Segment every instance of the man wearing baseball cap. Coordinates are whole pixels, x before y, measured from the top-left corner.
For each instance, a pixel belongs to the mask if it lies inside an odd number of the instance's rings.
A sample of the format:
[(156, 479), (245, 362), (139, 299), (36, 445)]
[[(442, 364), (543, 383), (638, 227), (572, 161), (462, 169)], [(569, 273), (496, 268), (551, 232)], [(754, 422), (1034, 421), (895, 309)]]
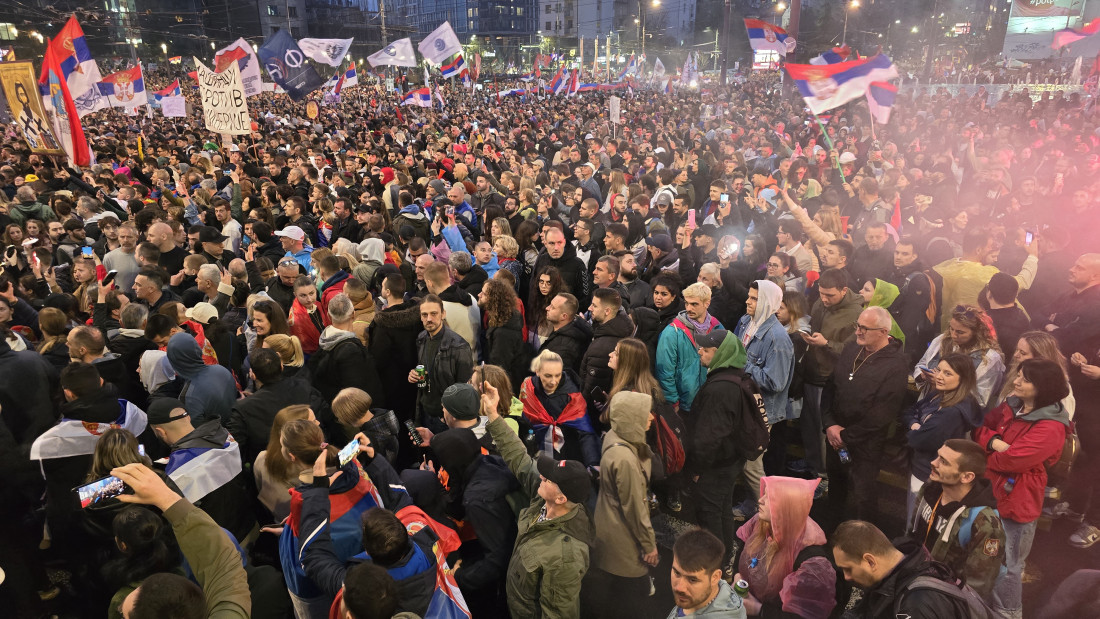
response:
[(580, 613), (580, 592), (582, 580), (588, 570), (590, 548), (594, 541), (594, 530), (585, 504), (591, 493), (592, 483), (585, 465), (578, 461), (565, 460), (557, 461), (545, 456), (535, 459), (528, 455), (523, 443), (498, 412), (499, 392), (490, 383), (484, 382), (480, 409), (489, 417), (488, 430), (509, 468), (519, 481), (522, 490), (531, 502), (520, 512), (518, 534), (506, 576), (508, 605), (513, 619), (525, 619), (539, 617), (578, 617)]
[(304, 230), (298, 226), (290, 225), (283, 229), (275, 232), (274, 234), (279, 237), (283, 248), (287, 256), (293, 257), (307, 273), (311, 268), (311, 256), (313, 248), (306, 243), (306, 234)]
[(202, 226), (198, 232), (197, 239), (202, 252), (198, 252), (206, 258), (208, 263), (213, 264), (220, 264), (227, 269), (229, 264), (235, 256), (230, 252), (225, 251), (224, 244), (226, 237), (216, 228), (209, 226)]
[[(474, 387), (467, 383), (456, 383), (446, 388), (442, 396), (443, 420), (449, 428), (467, 428), (473, 431), (482, 447), (490, 453), (496, 454), (496, 449), (485, 425), (488, 420), (480, 415), (481, 404), (479, 395)], [(423, 446), (428, 447), (434, 435), (432, 431), (424, 426), (415, 428), (423, 441)]]

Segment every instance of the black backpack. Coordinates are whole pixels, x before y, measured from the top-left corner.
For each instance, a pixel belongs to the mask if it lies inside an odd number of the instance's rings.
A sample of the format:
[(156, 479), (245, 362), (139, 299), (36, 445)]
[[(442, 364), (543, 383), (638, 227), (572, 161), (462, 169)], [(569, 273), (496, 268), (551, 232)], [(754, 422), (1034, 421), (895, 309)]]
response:
[(716, 380), (737, 384), (742, 399), (741, 418), (734, 424), (740, 431), (734, 433), (733, 438), (737, 456), (747, 461), (754, 460), (762, 455), (769, 445), (770, 431), (762, 394), (754, 380), (740, 369), (734, 368), (735, 373), (725, 372), (715, 377)]
[[(938, 591), (965, 603), (968, 609), (967, 616), (971, 619), (993, 619), (998, 616), (990, 608), (981, 597), (976, 590), (957, 579), (953, 582), (944, 581), (934, 576), (924, 575), (916, 578), (905, 586), (905, 592), (921, 589), (928, 589)], [(895, 598), (894, 611), (895, 616), (903, 616), (900, 612), (900, 607), (905, 595), (899, 595)]]

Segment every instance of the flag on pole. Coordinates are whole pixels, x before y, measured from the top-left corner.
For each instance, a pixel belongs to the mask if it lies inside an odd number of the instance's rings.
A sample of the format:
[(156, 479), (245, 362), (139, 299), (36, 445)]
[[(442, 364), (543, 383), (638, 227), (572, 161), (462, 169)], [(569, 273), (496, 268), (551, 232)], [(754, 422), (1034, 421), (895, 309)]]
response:
[(182, 62), (182, 56), (175, 56), (169, 58), (169, 63), (172, 64), (181, 64)]
[[(90, 165), (90, 150), (84, 134), (77, 109), (69, 88), (62, 65), (63, 60), (72, 60), (74, 54), (63, 47), (63, 41), (68, 40), (59, 36), (48, 44), (44, 55), (41, 75), (39, 79), (39, 87), (44, 107), (52, 122), (54, 134), (57, 136), (69, 159), (70, 164), (78, 167)], [(93, 70), (87, 67), (81, 67), (83, 72), (80, 77), (85, 79)], [(80, 65), (72, 64), (71, 74), (76, 72), (75, 67)], [(98, 79), (98, 68), (94, 68), (95, 75)], [(70, 23), (75, 25), (75, 19), (71, 19)], [(93, 60), (90, 67), (96, 67)]]
[(259, 49), (257, 55), (274, 82), (285, 90), (292, 100), (299, 101), (311, 92), (323, 86), (324, 81), (312, 66), (304, 61), (304, 54), (291, 36), (288, 30), (279, 30), (269, 37)]
[(410, 38), (406, 37), (392, 42), (387, 46), (367, 58), (372, 68), (384, 65), (406, 67), (415, 67), (417, 63), (415, 52)]
[(757, 19), (745, 18), (744, 22), (748, 35), (750, 45), (754, 51), (774, 51), (784, 56), (794, 51), (796, 43), (793, 37), (788, 36), (784, 29), (767, 22)]
[(148, 104), (148, 96), (145, 88), (140, 65), (107, 76), (97, 83), (96, 87), (74, 100), (79, 116), (83, 117), (89, 113), (109, 108), (120, 108), (129, 109)]
[(414, 105), (422, 107), (432, 107), (432, 97), (430, 89), (427, 87), (423, 87), (418, 89), (413, 90), (406, 94), (402, 101), (401, 105)]
[(445, 107), (445, 101), (442, 94), (442, 90), (441, 86), (436, 86), (436, 96), (440, 104), (441, 108)]
[(785, 68), (794, 81), (810, 110), (816, 115), (844, 104), (865, 94), (872, 82), (885, 81), (899, 77), (896, 68), (889, 58), (882, 53), (868, 58), (828, 65), (786, 64)]
[(1069, 28), (1062, 29), (1054, 32), (1051, 49), (1060, 49), (1070, 44), (1088, 37), (1100, 31), (1100, 18), (1096, 18), (1083, 26), (1079, 29)]
[(354, 61), (349, 67), (346, 72), (345, 70), (343, 87), (345, 88), (358, 85), (358, 77)]
[(633, 74), (636, 68), (636, 62), (635, 55), (632, 53), (628, 62), (618, 76), (616, 80), (617, 82), (621, 82), (625, 79), (627, 75)]
[(851, 54), (850, 48), (846, 44), (841, 46), (832, 48), (831, 50), (824, 52), (818, 56), (811, 59), (810, 64), (818, 65), (833, 64), (846, 61)]
[(262, 93), (262, 75), (259, 60), (251, 46), (244, 38), (240, 38), (233, 43), (217, 52), (215, 56), (215, 72), (220, 73), (228, 69), (231, 62), (237, 62), (242, 78), (242, 82), (247, 97), (258, 95)]
[(519, 76), (519, 80), (527, 82), (535, 79), (535, 74), (532, 70), (532, 72)]
[(558, 70), (553, 77), (547, 88), (552, 94), (559, 94), (565, 89), (567, 82), (563, 74), (564, 72), (564, 65), (558, 69)]
[(663, 94), (671, 94), (672, 90), (671, 85), (675, 77), (669, 77), (663, 89)]
[(354, 39), (328, 39), (304, 38), (297, 42), (303, 54), (317, 62), (338, 68), (342, 63), (350, 48)]
[(651, 81), (659, 82), (666, 73), (665, 67), (662, 61), (658, 57), (655, 61), (653, 70), (651, 76)]
[(480, 53), (477, 53), (475, 56), (474, 67), (472, 73), (472, 77), (473, 81), (477, 81), (480, 76), (481, 67), (482, 61), (482, 57)]
[(153, 92), (154, 100), (158, 103), (162, 97), (169, 96), (180, 96), (181, 94), (179, 79), (177, 78), (167, 88)]
[(65, 80), (70, 98), (79, 97), (102, 80), (100, 71), (88, 48), (82, 29), (74, 16), (71, 16), (54, 39), (48, 44), (54, 49), (54, 57), (57, 61), (61, 77)]
[(887, 124), (891, 115), (892, 107), (896, 99), (898, 88), (896, 85), (886, 82), (877, 81), (870, 83), (866, 94), (868, 106), (871, 114), (875, 121), (881, 124)]
[(462, 52), (462, 47), (448, 20), (442, 24), (420, 42), (418, 49), (423, 56), (433, 64), (440, 65), (449, 58)]
[(457, 54), (454, 58), (440, 66), (440, 72), (444, 78), (450, 78), (459, 75), (462, 71), (466, 70), (466, 65), (464, 60), (462, 54)]

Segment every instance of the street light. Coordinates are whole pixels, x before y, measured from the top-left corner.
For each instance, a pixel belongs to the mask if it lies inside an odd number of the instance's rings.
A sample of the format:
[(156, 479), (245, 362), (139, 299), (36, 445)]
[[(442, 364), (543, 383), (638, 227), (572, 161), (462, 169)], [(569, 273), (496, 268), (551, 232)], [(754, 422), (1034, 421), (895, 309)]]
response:
[(842, 37), (842, 46), (846, 44), (846, 35), (847, 25), (848, 21), (849, 9), (855, 9), (859, 8), (860, 4), (860, 0), (853, 0), (845, 7), (844, 14), (844, 25)]
[(786, 7), (785, 3), (781, 2), (777, 3), (776, 8), (777, 12), (781, 13), (785, 11)]

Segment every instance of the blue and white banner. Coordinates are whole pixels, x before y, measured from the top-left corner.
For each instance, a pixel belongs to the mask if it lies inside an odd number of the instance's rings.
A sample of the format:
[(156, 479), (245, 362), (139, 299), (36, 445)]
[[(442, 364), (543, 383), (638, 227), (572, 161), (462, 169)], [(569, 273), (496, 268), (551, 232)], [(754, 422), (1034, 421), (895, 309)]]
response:
[(274, 82), (285, 90), (292, 100), (298, 101), (324, 84), (324, 79), (305, 61), (306, 57), (287, 30), (280, 30), (275, 33), (258, 49), (257, 54), (265, 69)]

